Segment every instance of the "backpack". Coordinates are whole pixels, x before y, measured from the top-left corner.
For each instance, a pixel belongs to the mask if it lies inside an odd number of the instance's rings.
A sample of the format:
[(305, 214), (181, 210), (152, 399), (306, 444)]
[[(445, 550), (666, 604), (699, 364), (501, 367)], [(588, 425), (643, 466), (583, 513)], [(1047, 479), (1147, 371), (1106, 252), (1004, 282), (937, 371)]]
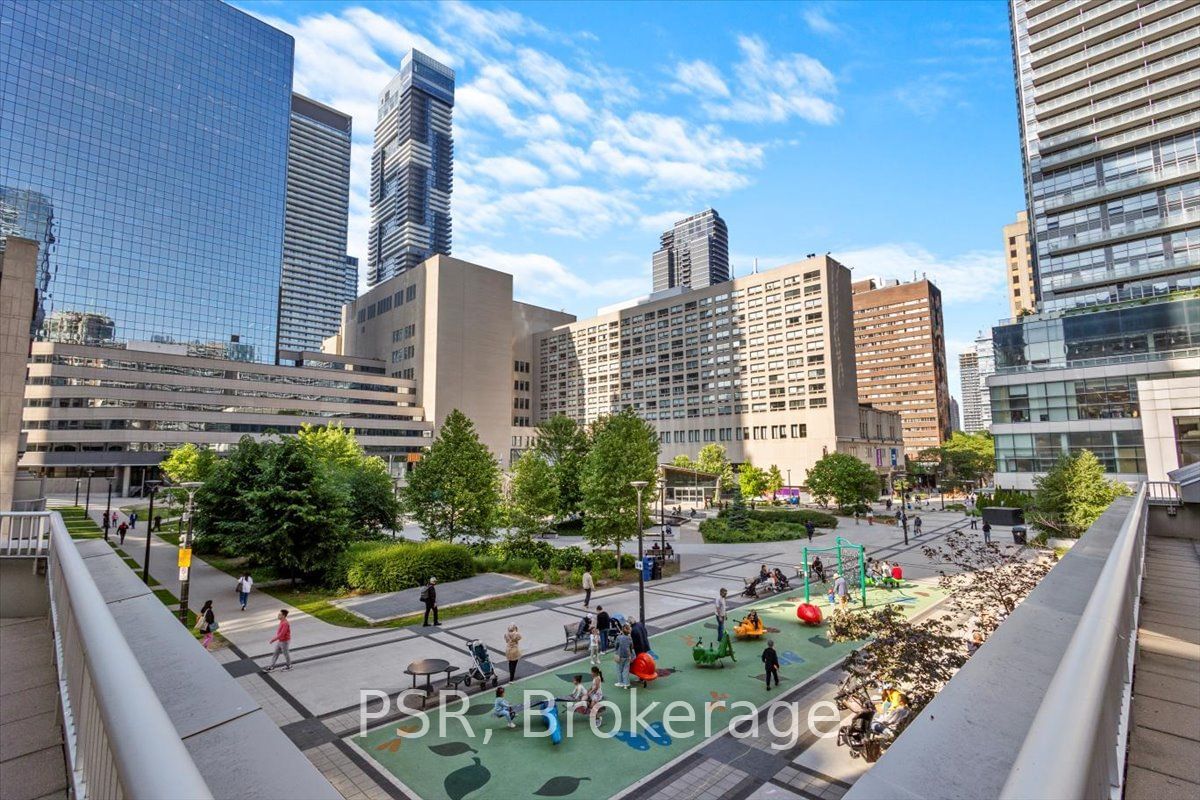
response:
[(422, 590), (419, 596), (419, 601), (423, 603), (427, 603), (429, 599), (429, 587), (427, 586), (422, 589)]

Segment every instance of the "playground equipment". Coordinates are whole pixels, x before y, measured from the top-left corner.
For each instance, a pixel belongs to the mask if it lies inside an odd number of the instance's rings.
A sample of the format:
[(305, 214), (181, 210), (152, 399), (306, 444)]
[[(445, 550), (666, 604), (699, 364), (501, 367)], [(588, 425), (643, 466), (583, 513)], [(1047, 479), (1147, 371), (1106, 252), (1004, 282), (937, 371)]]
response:
[(643, 652), (635, 657), (632, 662), (630, 668), (630, 674), (634, 677), (641, 681), (644, 688), (648, 686), (649, 682), (658, 679), (658, 674), (656, 664), (652, 656), (647, 652)]
[(802, 603), (797, 608), (797, 617), (805, 624), (811, 626), (816, 626), (821, 624), (822, 620), (822, 614), (818, 607), (810, 603)]
[(753, 618), (748, 616), (741, 621), (734, 629), (735, 636), (740, 639), (745, 638), (758, 638), (766, 634), (766, 628), (761, 619), (756, 614)]
[(831, 553), (836, 560), (835, 565), (826, 564), (825, 571), (831, 577), (834, 572), (840, 573), (852, 592), (854, 587), (858, 588), (863, 608), (867, 606), (865, 556), (865, 546), (853, 543), (841, 536), (836, 536), (835, 545), (817, 548), (803, 547), (804, 603), (811, 604), (810, 555)]
[(548, 700), (543, 700), (530, 705), (530, 711), (539, 714), (546, 723), (549, 736), (553, 745), (557, 745), (561, 743), (563, 737), (556, 703)]
[(715, 664), (723, 668), (722, 658), (727, 657), (736, 662), (729, 633), (724, 633), (717, 648), (713, 648), (711, 644), (705, 647), (702, 639), (698, 640), (692, 651), (694, 662), (699, 666), (711, 666)]

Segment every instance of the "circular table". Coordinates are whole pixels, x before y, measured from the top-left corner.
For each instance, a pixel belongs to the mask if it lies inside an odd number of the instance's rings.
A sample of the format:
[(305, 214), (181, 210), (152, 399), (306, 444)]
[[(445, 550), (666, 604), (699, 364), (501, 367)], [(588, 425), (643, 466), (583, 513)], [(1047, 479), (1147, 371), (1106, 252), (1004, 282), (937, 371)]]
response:
[(446, 659), (423, 659), (410, 663), (404, 673), (411, 675), (413, 679), (413, 689), (417, 688), (417, 678), (421, 676), (426, 677), (426, 697), (432, 694), (432, 675), (445, 672), (448, 678), (454, 669)]

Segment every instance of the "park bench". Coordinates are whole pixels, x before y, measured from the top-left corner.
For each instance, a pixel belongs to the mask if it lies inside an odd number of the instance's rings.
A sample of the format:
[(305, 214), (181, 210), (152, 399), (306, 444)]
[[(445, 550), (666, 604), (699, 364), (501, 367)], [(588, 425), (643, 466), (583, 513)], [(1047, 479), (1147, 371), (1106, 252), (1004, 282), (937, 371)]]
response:
[(564, 624), (565, 643), (564, 650), (570, 647), (573, 652), (577, 652), (580, 638), (577, 633), (579, 623)]
[[(769, 592), (773, 592), (777, 591), (768, 581), (759, 581), (754, 588), (756, 598), (761, 590), (765, 590)], [(743, 578), (744, 586), (744, 590), (749, 590), (755, 578)]]

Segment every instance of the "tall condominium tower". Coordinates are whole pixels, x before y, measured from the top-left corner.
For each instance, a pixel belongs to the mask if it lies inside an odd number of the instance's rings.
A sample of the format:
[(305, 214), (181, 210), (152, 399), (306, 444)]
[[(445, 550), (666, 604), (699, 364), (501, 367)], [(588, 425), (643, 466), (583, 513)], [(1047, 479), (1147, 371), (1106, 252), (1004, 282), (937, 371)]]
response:
[(1006, 282), (1010, 301), (1011, 317), (1016, 317), (1036, 311), (1037, 304), (1035, 279), (1029, 237), (1029, 226), (1027, 211), (1019, 211), (1014, 222), (1004, 226), (1003, 231), (1006, 265)]
[(940, 445), (950, 434), (949, 390), (945, 350), (941, 293), (935, 285), (925, 279), (904, 283), (869, 279), (853, 283), (854, 338), (859, 402), (884, 410), (900, 412), (903, 423), (903, 437), (906, 455), (914, 457), (922, 450)]
[(455, 87), (453, 70), (412, 49), (404, 58), (399, 72), (381, 93), (372, 159), (371, 212), (368, 259), (368, 286), (373, 286), (412, 268), (434, 254), (450, 255), (451, 241), (450, 205), (453, 175), (453, 146), (451, 120)]
[(978, 337), (970, 350), (964, 352), (959, 355), (962, 407), (962, 431), (969, 433), (990, 429), (992, 422), (990, 398), (986, 383), (987, 379), (995, 370), (992, 338), (990, 329)]
[(38, 195), (53, 212), (53, 242), (46, 251), (45, 319), (74, 315), (111, 320), (111, 340), (173, 342), (245, 360), (274, 361), (276, 352), (293, 57), (293, 38), (218, 0), (107, 3), (0, 3), (0, 76), (4, 145), (0, 150), (0, 185), (7, 197)]
[(708, 209), (675, 223), (672, 229), (663, 233), (660, 240), (661, 247), (652, 255), (653, 291), (657, 292), (676, 287), (702, 288), (730, 280), (728, 234), (727, 225), (715, 210)]
[[(1200, 114), (1200, 7), (1193, 1), (1083, 3), (1046, 0), (1010, 0), (1019, 117), (1034, 271), (1037, 279), (1038, 314), (994, 329), (997, 374), (990, 380), (997, 459), (996, 484), (1026, 488), (1064, 452), (1093, 451), (1111, 474), (1130, 481), (1151, 478), (1180, 463), (1176, 452), (1150, 459), (1142, 431), (1147, 414), (1144, 401), (1172, 381), (1189, 381), (1193, 400), (1200, 338)], [(1157, 432), (1188, 426), (1185, 412), (1158, 406)]]
[(288, 156), (287, 193), (279, 320), (279, 349), (296, 351), (319, 350), (324, 339), (339, 332), (342, 305), (356, 296), (357, 264), (352, 267), (346, 256), (351, 142), (351, 116), (294, 93), (292, 103)]

